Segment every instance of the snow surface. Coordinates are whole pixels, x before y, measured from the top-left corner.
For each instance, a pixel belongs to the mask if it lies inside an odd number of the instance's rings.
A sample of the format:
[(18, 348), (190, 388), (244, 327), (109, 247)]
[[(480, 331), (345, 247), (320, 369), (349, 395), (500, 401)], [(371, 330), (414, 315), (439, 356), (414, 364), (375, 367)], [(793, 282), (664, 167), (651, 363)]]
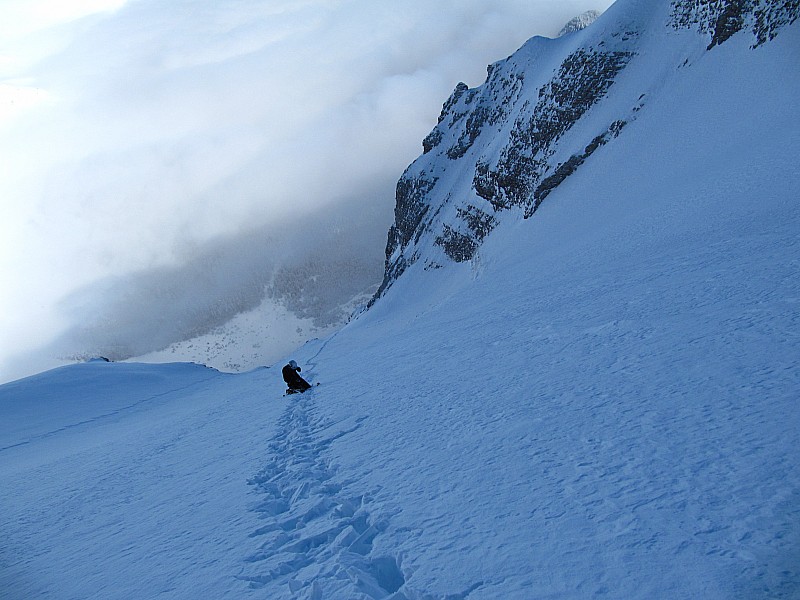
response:
[(698, 57), (626, 129), (555, 190), (531, 220), (505, 219), (469, 263), (426, 272), (418, 262), (370, 310), (328, 339), (311, 342), (293, 356), (318, 386), (306, 395), (285, 397), (278, 367), (231, 375), (193, 365), (83, 363), (0, 387), (0, 598), (389, 598), (400, 599), (591, 598), (800, 598), (800, 277), (800, 176), (797, 113), (799, 28), (797, 23), (755, 51), (741, 35)]

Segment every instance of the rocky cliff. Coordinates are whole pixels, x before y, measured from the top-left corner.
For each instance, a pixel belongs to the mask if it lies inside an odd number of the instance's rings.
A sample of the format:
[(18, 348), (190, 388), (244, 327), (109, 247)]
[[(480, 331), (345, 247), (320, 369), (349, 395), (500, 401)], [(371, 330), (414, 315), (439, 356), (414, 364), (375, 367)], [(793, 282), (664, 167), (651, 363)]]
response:
[(620, 0), (591, 25), (557, 39), (533, 38), (509, 58), (490, 65), (485, 83), (473, 89), (460, 82), (444, 104), (437, 124), (423, 142), (423, 154), (406, 170), (397, 184), (395, 221), (387, 236), (385, 276), (375, 298), (380, 297), (403, 272), (415, 264), (429, 270), (473, 259), (484, 240), (503, 219), (533, 217), (543, 202), (596, 152), (611, 151), (614, 142), (649, 104), (679, 82), (682, 71), (726, 43), (743, 43), (755, 52), (800, 16), (800, 0)]

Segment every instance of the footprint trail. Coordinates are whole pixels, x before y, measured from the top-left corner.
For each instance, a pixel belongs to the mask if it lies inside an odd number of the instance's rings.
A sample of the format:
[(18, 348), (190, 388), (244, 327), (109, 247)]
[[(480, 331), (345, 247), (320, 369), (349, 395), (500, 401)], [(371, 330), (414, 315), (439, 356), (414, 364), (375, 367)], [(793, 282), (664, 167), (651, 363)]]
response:
[(279, 421), (278, 433), (269, 447), (270, 461), (249, 482), (262, 497), (252, 508), (265, 523), (249, 535), (259, 543), (245, 559), (246, 565), (238, 578), (248, 582), (251, 588), (267, 588), (279, 598), (320, 599), (330, 597), (352, 597), (372, 599), (405, 598), (400, 590), (406, 582), (397, 556), (375, 554), (373, 542), (387, 526), (387, 517), (372, 513), (371, 506), (374, 492), (366, 491), (354, 493), (348, 488), (355, 487), (340, 480), (328, 454), (331, 443), (361, 428), (366, 417), (355, 418), (336, 423), (322, 421), (314, 416), (314, 393), (307, 393), (291, 403)]

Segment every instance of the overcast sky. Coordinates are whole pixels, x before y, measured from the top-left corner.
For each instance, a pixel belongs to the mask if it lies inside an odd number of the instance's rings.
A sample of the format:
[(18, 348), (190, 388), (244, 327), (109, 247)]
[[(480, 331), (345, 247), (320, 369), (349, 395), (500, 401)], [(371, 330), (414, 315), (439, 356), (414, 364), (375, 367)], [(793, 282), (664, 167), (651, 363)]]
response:
[[(421, 151), (421, 141), (434, 125), (442, 104), (459, 80), (475, 87), (484, 81), (487, 64), (506, 57), (532, 35), (554, 36), (567, 20), (588, 9), (605, 10), (611, 0), (148, 0), (2, 0), (0, 10), (0, 381), (45, 367), (44, 361), (21, 365), (15, 359), (82, 325), (91, 313), (111, 322), (123, 307), (108, 300), (103, 290), (144, 281), (147, 273), (176, 269), (224, 245), (224, 261), (247, 255), (252, 268), (280, 258), (263, 254), (301, 255), (316, 251), (315, 236), (297, 236), (279, 249), (252, 242), (260, 230), (288, 229), (338, 214), (339, 225), (358, 214), (357, 248), (368, 246), (379, 266), (394, 204), (394, 183)], [(137, 319), (147, 320), (147, 293), (127, 294), (138, 298)], [(225, 283), (234, 291), (252, 274)], [(190, 293), (203, 294), (204, 286), (188, 284)]]

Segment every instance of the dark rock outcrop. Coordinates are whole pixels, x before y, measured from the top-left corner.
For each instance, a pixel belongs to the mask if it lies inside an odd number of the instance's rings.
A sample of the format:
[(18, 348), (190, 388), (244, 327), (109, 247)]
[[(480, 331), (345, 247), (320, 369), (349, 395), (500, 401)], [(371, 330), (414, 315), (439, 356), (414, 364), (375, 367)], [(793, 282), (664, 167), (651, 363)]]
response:
[(708, 50), (723, 43), (742, 30), (750, 28), (754, 39), (753, 48), (773, 39), (781, 28), (794, 22), (800, 15), (800, 0), (674, 0), (672, 4), (671, 24), (674, 29), (695, 29), (710, 36)]
[(404, 175), (398, 182), (396, 189), (395, 223), (390, 228), (386, 251), (387, 259), (394, 253), (397, 248), (407, 246), (421, 222), (423, 218), (430, 208), (430, 204), (426, 202), (426, 196), (433, 188), (436, 182), (436, 178), (427, 178), (423, 173), (416, 176)]
[(511, 132), (509, 142), (503, 149), (495, 166), (491, 168), (488, 163), (479, 163), (476, 167), (473, 185), (477, 194), (487, 200), (497, 209), (519, 206), (526, 207), (526, 216), (530, 216), (538, 206), (532, 194), (547, 169), (547, 160), (559, 138), (576, 123), (591, 106), (604, 96), (617, 74), (634, 55), (630, 52), (603, 52), (581, 49), (566, 58), (553, 79), (539, 90), (537, 103), (517, 119)]

